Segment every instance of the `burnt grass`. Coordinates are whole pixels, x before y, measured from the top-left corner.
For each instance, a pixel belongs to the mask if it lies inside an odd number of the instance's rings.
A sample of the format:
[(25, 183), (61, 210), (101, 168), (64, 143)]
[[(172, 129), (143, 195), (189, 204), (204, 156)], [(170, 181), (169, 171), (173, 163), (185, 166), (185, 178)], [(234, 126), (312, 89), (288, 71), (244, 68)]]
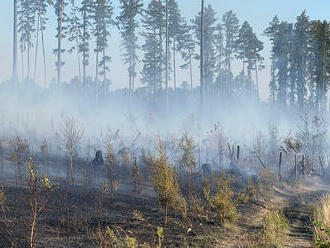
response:
[[(61, 187), (50, 195), (47, 199), (47, 208), (41, 215), (38, 221), (37, 230), (37, 237), (38, 247), (94, 247), (98, 244), (95, 238), (95, 232), (100, 228), (102, 231), (106, 226), (118, 231), (119, 236), (125, 237), (127, 236), (136, 238), (140, 244), (147, 243), (154, 247), (157, 243), (157, 226), (164, 227), (164, 246), (169, 247), (190, 247), (197, 244), (205, 246), (212, 247), (212, 241), (205, 239), (204, 235), (214, 232), (220, 228), (214, 223), (210, 221), (201, 222), (192, 218), (189, 220), (183, 220), (181, 215), (173, 211), (169, 212), (169, 220), (167, 225), (164, 224), (164, 213), (158, 205), (156, 198), (145, 198), (127, 194), (118, 193), (111, 199), (105, 199), (101, 207), (99, 200), (102, 198), (102, 193), (98, 191), (94, 190), (87, 191), (79, 186), (73, 189)], [(29, 223), (31, 220), (31, 211), (28, 204), (29, 194), (28, 189), (24, 188), (10, 187), (3, 187), (6, 197), (6, 208), (1, 212), (0, 247), (29, 247), (28, 239), (29, 237)], [(137, 210), (142, 214), (142, 219), (136, 218), (133, 214), (133, 210)], [(190, 227), (195, 233), (186, 233)]]
[[(112, 197), (108, 197), (101, 191), (102, 180), (86, 187), (80, 183), (75, 186), (68, 185), (63, 178), (56, 178), (55, 182), (60, 186), (53, 192), (47, 193), (45, 200), (41, 203), (47, 206), (38, 219), (36, 231), (37, 247), (97, 247), (96, 233), (100, 229), (103, 233), (106, 227), (111, 228), (119, 238), (132, 237), (136, 238), (139, 244), (148, 243), (152, 248), (158, 244), (157, 227), (163, 227), (164, 233), (163, 247), (214, 247), (216, 240), (213, 234), (221, 232), (221, 227), (213, 221), (206, 218), (202, 219), (188, 214), (188, 219), (184, 220), (180, 211), (170, 210), (168, 223), (164, 225), (164, 211), (158, 202), (150, 181), (143, 180), (141, 194), (134, 193), (132, 180), (129, 175), (127, 178), (118, 180), (118, 190)], [(4, 206), (0, 208), (0, 247), (29, 247), (29, 240), (31, 217), (31, 208), (29, 204), (30, 195), (26, 179), (19, 185), (15, 184), (14, 174), (11, 179), (0, 175), (0, 186), (6, 197)], [(138, 218), (133, 214), (137, 210), (143, 218)], [(63, 164), (58, 168), (66, 169)], [(16, 166), (12, 162), (9, 166)]]

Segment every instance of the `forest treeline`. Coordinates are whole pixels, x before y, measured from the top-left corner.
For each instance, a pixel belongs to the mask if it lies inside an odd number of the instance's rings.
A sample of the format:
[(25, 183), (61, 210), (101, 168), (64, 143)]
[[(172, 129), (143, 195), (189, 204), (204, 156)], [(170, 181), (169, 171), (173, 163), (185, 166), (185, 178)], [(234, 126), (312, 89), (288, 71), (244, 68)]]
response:
[[(57, 25), (54, 35), (58, 42), (53, 52), (56, 56), (55, 66), (57, 73), (57, 82), (52, 84), (59, 85), (63, 82), (61, 78), (61, 69), (65, 64), (63, 53), (71, 53), (76, 56), (79, 75), (75, 75), (70, 84), (86, 89), (90, 89), (97, 98), (104, 98), (109, 94), (111, 82), (111, 38), (117, 27), (121, 35), (122, 57), (127, 67), (128, 75), (127, 83), (122, 81), (123, 91), (128, 95), (147, 96), (160, 101), (170, 102), (173, 97), (179, 98), (182, 92), (200, 99), (215, 99), (220, 102), (242, 98), (255, 102), (259, 102), (259, 84), (258, 73), (265, 68), (265, 59), (271, 59), (270, 92), (269, 101), (284, 107), (290, 106), (303, 111), (310, 110), (321, 113), (327, 110), (330, 69), (330, 25), (329, 21), (311, 20), (304, 10), (293, 23), (282, 20), (275, 16), (261, 35), (267, 35), (271, 43), (271, 54), (269, 58), (264, 58), (261, 53), (265, 46), (247, 21), (241, 23), (233, 11), (229, 11), (219, 16), (210, 4), (204, 7), (204, 0), (201, 9), (190, 21), (182, 15), (176, 0), (120, 0), (117, 7), (109, 0), (15, 0), (16, 33), (18, 41), (21, 63), (21, 75), (17, 76), (17, 56), (14, 51), (14, 77), (33, 82), (36, 78), (36, 72), (43, 71), (45, 83), (47, 79), (44, 37), (50, 10), (54, 12), (57, 18)], [(183, 82), (177, 82), (178, 74), (183, 70), (188, 70), (189, 78)], [(42, 46), (42, 63), (38, 63), (38, 46)], [(200, 70), (201, 78), (194, 78), (193, 70)], [(135, 87), (137, 77), (141, 79), (142, 87)], [(93, 75), (88, 73), (91, 64), (95, 66)], [(119, 8), (119, 15), (114, 15), (115, 8)], [(238, 74), (232, 67), (241, 67)], [(138, 71), (137, 64), (143, 69)]]

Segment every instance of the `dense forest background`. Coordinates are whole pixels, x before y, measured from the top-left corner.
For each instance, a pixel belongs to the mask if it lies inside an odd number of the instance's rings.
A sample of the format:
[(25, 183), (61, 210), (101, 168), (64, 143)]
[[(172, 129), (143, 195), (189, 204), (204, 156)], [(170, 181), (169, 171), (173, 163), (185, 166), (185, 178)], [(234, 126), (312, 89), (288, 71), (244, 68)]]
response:
[[(118, 6), (107, 0), (14, 0), (13, 73), (11, 82), (18, 82), (25, 85), (42, 85), (51, 89), (59, 89), (80, 94), (97, 104), (124, 96), (131, 101), (138, 99), (160, 109), (170, 109), (183, 103), (198, 106), (200, 110), (206, 106), (246, 103), (254, 104), (259, 102), (259, 74), (265, 67), (265, 61), (270, 60), (269, 103), (284, 108), (302, 111), (311, 111), (318, 114), (328, 110), (328, 92), (330, 69), (330, 30), (328, 21), (310, 19), (304, 10), (292, 24), (275, 16), (270, 21), (263, 34), (269, 38), (272, 47), (270, 56), (262, 57), (264, 45), (247, 21), (240, 21), (233, 11), (228, 11), (220, 17), (211, 5), (205, 5), (201, 0), (201, 11), (189, 20), (183, 16), (176, 0), (154, 0), (150, 1), (132, 0), (120, 0)], [(112, 88), (111, 74), (115, 64), (111, 62), (111, 38), (115, 32), (119, 32), (121, 36), (122, 59), (127, 68), (127, 79), (120, 90)], [(45, 30), (49, 28), (49, 15), (55, 13), (57, 20), (53, 38), (57, 40), (57, 46), (51, 50), (44, 41)], [(78, 73), (68, 82), (62, 81), (62, 69), (67, 66), (78, 67)], [(54, 68), (57, 73), (56, 79), (49, 78), (46, 64), (52, 52), (54, 57)], [(63, 58), (68, 55), (76, 61), (74, 65), (69, 65)], [(177, 81), (180, 74), (188, 75), (186, 80)], [(36, 82), (39, 74), (43, 75), (41, 82)], [(200, 71), (200, 77), (195, 78), (196, 71)], [(139, 88), (136, 81), (142, 84)]]

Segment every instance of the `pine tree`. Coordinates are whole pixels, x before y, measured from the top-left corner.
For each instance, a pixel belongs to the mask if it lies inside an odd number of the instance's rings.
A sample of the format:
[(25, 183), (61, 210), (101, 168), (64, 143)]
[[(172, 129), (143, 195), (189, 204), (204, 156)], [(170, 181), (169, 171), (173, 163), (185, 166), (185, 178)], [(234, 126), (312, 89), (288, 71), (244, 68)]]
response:
[(46, 82), (46, 64), (45, 59), (46, 61), (45, 54), (44, 33), (45, 28), (46, 30), (46, 23), (48, 19), (47, 16), (47, 8), (53, 6), (53, 3), (54, 4), (52, 0), (34, 0), (33, 5), (33, 12), (37, 14), (37, 20), (35, 29), (36, 31), (35, 53), (34, 70), (33, 77), (34, 81), (36, 80), (37, 62), (38, 57), (39, 37), (39, 30), (41, 34), (41, 38), (43, 55), (44, 85)]
[(17, 81), (17, 13), (18, 5), (17, 0), (14, 0), (14, 10), (13, 31), (13, 63), (12, 78), (13, 82)]
[(82, 81), (83, 87), (87, 87), (86, 72), (87, 67), (89, 64), (89, 42), (91, 38), (92, 14), (91, 15), (93, 1), (91, 0), (82, 0), (81, 5), (79, 9), (82, 18), (81, 25), (81, 43), (79, 46), (79, 50), (82, 54), (82, 58), (83, 72)]
[[(248, 94), (249, 95), (253, 94), (254, 90), (254, 86), (252, 84), (252, 70), (255, 69), (257, 74), (258, 68), (257, 63), (263, 60), (259, 52), (263, 49), (263, 42), (259, 41), (256, 35), (253, 31), (251, 27), (246, 20), (241, 27), (239, 33), (238, 39), (236, 41), (236, 57), (242, 60), (243, 67), (242, 68), (242, 72), (243, 85), (246, 89)], [(245, 64), (247, 64), (247, 78), (245, 75)], [(256, 82), (258, 77), (256, 73)]]
[(271, 86), (270, 84), (271, 89), (272, 99), (277, 101), (281, 106), (286, 107), (287, 105), (287, 101), (289, 85), (288, 81), (289, 77), (288, 71), (289, 69), (290, 40), (292, 36), (292, 25), (287, 22), (279, 22), (278, 18), (275, 16), (269, 26), (265, 31), (265, 34), (269, 36), (272, 44), (272, 71)]
[(289, 45), (289, 51), (288, 57), (289, 67), (288, 71), (289, 79), (289, 104), (294, 107), (295, 103), (296, 96), (297, 90), (297, 46), (296, 42), (297, 42), (295, 31), (293, 28), (293, 25), (289, 25), (289, 31), (288, 36), (289, 34), (289, 41), (288, 39)]
[(125, 64), (128, 64), (129, 84), (129, 94), (133, 93), (135, 86), (136, 68), (136, 64), (138, 60), (137, 51), (138, 48), (136, 31), (139, 26), (137, 20), (138, 15), (141, 15), (142, 13), (143, 2), (140, 0), (120, 0), (121, 6), (120, 5), (121, 10), (120, 15), (117, 17), (120, 31), (121, 31), (122, 45), (126, 52), (123, 55)]
[(62, 60), (62, 55), (65, 51), (66, 50), (62, 48), (62, 39), (65, 38), (65, 32), (66, 28), (64, 24), (67, 20), (65, 12), (65, 7), (67, 6), (67, 2), (64, 0), (56, 0), (54, 6), (55, 10), (55, 14), (57, 18), (57, 34), (56, 36), (58, 40), (57, 48), (53, 50), (55, 54), (56, 52), (57, 58), (56, 66), (57, 72), (57, 83), (60, 84), (61, 82), (61, 67), (65, 64)]
[[(215, 24), (217, 20), (215, 16), (216, 14), (211, 5), (207, 5), (209, 6), (205, 8), (204, 21), (204, 46), (203, 50), (204, 54), (204, 74), (203, 78), (204, 82), (204, 86), (206, 90), (211, 90), (210, 85), (211, 86), (214, 80), (215, 67), (216, 63), (215, 40), (215, 34), (216, 28)], [(196, 37), (199, 44), (201, 40), (201, 17), (200, 12), (193, 21)], [(201, 57), (196, 57), (199, 59)]]
[(18, 10), (18, 31), (20, 34), (20, 47), (22, 55), (22, 80), (24, 80), (24, 56), (25, 50), (27, 53), (27, 78), (29, 81), (30, 77), (30, 53), (33, 46), (32, 37), (32, 36), (35, 31), (35, 16), (33, 6), (33, 1), (31, 0), (21, 0), (19, 1)]
[(226, 93), (227, 96), (231, 96), (233, 93), (233, 86), (231, 82), (232, 76), (232, 72), (231, 68), (232, 60), (234, 54), (235, 48), (235, 44), (238, 37), (239, 27), (239, 23), (238, 19), (235, 14), (231, 11), (227, 11), (223, 16), (222, 19), (224, 32), (225, 42), (225, 58), (224, 62), (225, 66), (225, 73), (224, 77)]
[(304, 103), (307, 96), (306, 85), (306, 73), (308, 58), (308, 49), (310, 41), (310, 21), (304, 10), (301, 15), (297, 17), (295, 25), (295, 47), (296, 51), (297, 73), (297, 91), (298, 105), (301, 110), (305, 109), (304, 108)]
[(330, 24), (326, 21), (311, 21), (312, 36), (312, 51), (313, 55), (311, 77), (312, 81), (311, 83), (315, 85), (316, 92), (316, 96), (314, 105), (316, 109), (314, 109), (318, 112), (324, 113), (326, 110), (326, 94), (328, 89), (329, 83), (330, 61)]
[(289, 60), (288, 62), (289, 46), (290, 28), (290, 24), (286, 22), (281, 22), (278, 28), (278, 32), (275, 37), (274, 45), (273, 50), (276, 60), (276, 67), (278, 71), (277, 75), (278, 81), (278, 102), (281, 106), (286, 107), (287, 103), (288, 83), (288, 68)]
[(68, 19), (68, 40), (72, 42), (75, 42), (75, 45), (71, 47), (67, 52), (71, 53), (75, 50), (76, 50), (77, 56), (78, 74), (79, 72), (78, 80), (79, 78), (79, 86), (81, 86), (82, 81), (81, 74), (81, 70), (80, 53), (79, 48), (81, 44), (81, 24), (79, 18), (79, 8), (76, 4), (75, 0), (71, 0), (71, 11), (70, 15)]
[(156, 0), (152, 0), (145, 11), (145, 14), (142, 21), (144, 29), (142, 36), (146, 39), (142, 47), (144, 51), (143, 65), (142, 76), (142, 81), (146, 86), (148, 90), (152, 94), (160, 93), (162, 88), (163, 80), (164, 60), (163, 55), (164, 51), (163, 42), (165, 21), (164, 20), (164, 7), (160, 1)]
[(176, 52), (181, 52), (182, 54), (181, 47), (179, 44), (182, 34), (185, 30), (183, 30), (185, 23), (180, 11), (176, 0), (168, 0), (169, 9), (168, 12), (169, 18), (168, 16), (169, 22), (169, 42), (172, 47), (172, 54), (168, 54), (173, 56), (173, 81), (174, 91), (177, 87), (177, 83), (176, 66), (177, 63), (176, 58)]
[(193, 35), (191, 31), (193, 30), (193, 27), (189, 26), (186, 22), (187, 21), (183, 21), (181, 31), (179, 35), (178, 36), (178, 43), (177, 48), (180, 52), (184, 62), (184, 64), (180, 66), (181, 69), (185, 69), (189, 67), (190, 81), (190, 90), (194, 89), (193, 88), (193, 81), (192, 64), (192, 60), (195, 54), (196, 41), (193, 39)]
[(229, 11), (224, 14), (222, 19), (225, 36), (225, 60), (226, 70), (230, 72), (231, 72), (231, 66), (232, 56), (234, 52), (235, 48), (235, 43), (238, 37), (239, 29), (239, 22), (235, 14), (231, 11)]
[[(109, 83), (108, 83), (106, 78), (106, 74), (109, 70), (108, 64), (112, 58), (106, 54), (106, 49), (108, 46), (108, 39), (110, 35), (109, 28), (110, 25), (114, 24), (114, 21), (112, 20), (113, 12), (113, 8), (110, 0), (96, 0), (93, 7), (93, 17), (94, 25), (93, 34), (96, 40), (96, 49), (94, 50), (96, 54), (96, 65), (95, 80), (97, 89), (99, 90), (98, 95), (103, 96), (107, 92)], [(98, 77), (99, 75), (103, 76), (103, 81), (101, 82), (98, 81)], [(101, 53), (102, 59), (98, 59)]]
[[(275, 70), (276, 72), (275, 65), (275, 57), (273, 52), (272, 50), (271, 61), (272, 61), (271, 68), (271, 77), (269, 85), (270, 89), (271, 99), (273, 103), (276, 101), (276, 98), (278, 87), (276, 80), (276, 76)], [(275, 16), (269, 24), (269, 26), (264, 32), (269, 38), (273, 47), (274, 47), (275, 37), (276, 33), (278, 32), (279, 20), (277, 16)]]

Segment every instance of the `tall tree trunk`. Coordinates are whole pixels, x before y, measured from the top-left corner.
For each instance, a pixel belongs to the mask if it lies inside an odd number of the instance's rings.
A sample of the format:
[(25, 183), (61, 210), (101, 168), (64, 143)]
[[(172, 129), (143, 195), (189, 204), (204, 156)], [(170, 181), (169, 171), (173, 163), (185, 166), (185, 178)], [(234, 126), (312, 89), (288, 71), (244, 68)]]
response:
[(176, 42), (175, 41), (175, 37), (173, 40), (173, 72), (174, 88), (174, 92), (175, 92), (177, 87), (176, 72), (176, 51), (175, 46)]
[(79, 78), (79, 87), (81, 87), (82, 86), (81, 71), (80, 57), (79, 46), (79, 38), (77, 34), (76, 35), (76, 39), (77, 55), (78, 68)]
[(13, 30), (13, 66), (12, 77), (14, 83), (17, 79), (17, 0), (14, 0), (14, 13)]
[[(132, 87), (132, 75), (133, 73), (132, 68), (133, 52), (133, 37), (132, 20), (132, 14), (130, 13), (130, 43), (129, 66), (129, 98), (131, 97)], [(130, 11), (131, 13), (131, 8)]]
[(242, 65), (242, 82), (243, 88), (242, 86), (243, 89), (246, 88), (245, 81), (245, 65), (244, 60), (244, 56), (243, 54)]
[[(22, 48), (21, 53), (21, 64), (22, 70), (21, 68), (22, 78), (22, 82), (24, 82), (24, 52)], [(24, 45), (25, 44), (21, 45), (24, 46)]]
[(166, 67), (165, 84), (166, 104), (166, 108), (168, 108), (168, 67), (169, 43), (169, 28), (168, 11), (168, 0), (166, 0), (166, 57)]
[[(162, 34), (162, 24), (159, 25), (159, 29), (158, 32), (159, 30), (158, 36), (159, 34), (159, 52), (160, 50), (159, 57), (159, 86), (160, 86), (159, 89), (160, 91), (162, 88), (162, 64), (163, 66), (162, 60), (163, 56), (162, 51), (162, 46), (163, 42), (162, 37), (163, 39)], [(159, 5), (161, 8), (162, 4), (162, 1), (160, 0), (159, 1)]]
[(86, 15), (86, 11), (84, 7), (83, 14), (83, 87), (87, 86), (86, 85), (86, 63), (87, 65), (86, 58), (87, 60), (86, 55), (86, 17), (87, 19)]
[[(105, 96), (106, 92), (105, 92), (106, 76), (106, 62), (105, 60), (106, 48), (104, 44), (102, 51), (103, 55), (102, 53), (103, 59), (103, 79), (102, 92), (102, 96)], [(105, 43), (106, 40), (106, 35), (107, 34), (103, 33), (103, 39)]]
[(28, 43), (27, 50), (27, 68), (28, 66), (27, 71), (27, 77), (28, 81), (30, 78), (30, 46)]
[(61, 82), (61, 67), (62, 59), (61, 61), (62, 47), (62, 31), (63, 13), (63, 8), (64, 8), (63, 4), (63, 0), (61, 0), (60, 6), (60, 10), (58, 20), (58, 43), (57, 60), (57, 80), (58, 86)]
[(304, 91), (305, 81), (304, 70), (305, 64), (304, 66), (305, 61), (304, 56), (304, 50), (302, 47), (301, 56), (301, 67), (298, 69), (300, 70), (299, 75), (300, 79), (299, 77), (298, 83), (299, 87), (298, 92), (298, 107), (302, 112), (304, 108)]
[(41, 31), (42, 46), (43, 54), (43, 58), (44, 74), (44, 87), (46, 87), (47, 74), (46, 71), (46, 64), (45, 51), (44, 38), (44, 34), (42, 29)]
[(193, 81), (192, 66), (192, 56), (189, 51), (189, 62), (190, 76), (190, 86), (192, 92), (193, 89)]
[(257, 96), (258, 101), (260, 96), (259, 93), (259, 85), (258, 70), (257, 63), (255, 60), (255, 72), (256, 82)]
[(201, 25), (200, 50), (200, 105), (201, 115), (203, 110), (204, 94), (204, 0), (201, 0), (201, 22), (200, 27)]
[(98, 75), (99, 59), (99, 35), (100, 37), (99, 31), (99, 27), (97, 27), (96, 47), (96, 57), (95, 72), (95, 82), (97, 88), (98, 85)]
[(41, 19), (40, 9), (38, 12), (38, 16), (36, 32), (36, 41), (35, 54), (34, 69), (33, 80), (36, 81), (36, 76), (37, 62), (38, 52), (39, 36), (39, 30)]

